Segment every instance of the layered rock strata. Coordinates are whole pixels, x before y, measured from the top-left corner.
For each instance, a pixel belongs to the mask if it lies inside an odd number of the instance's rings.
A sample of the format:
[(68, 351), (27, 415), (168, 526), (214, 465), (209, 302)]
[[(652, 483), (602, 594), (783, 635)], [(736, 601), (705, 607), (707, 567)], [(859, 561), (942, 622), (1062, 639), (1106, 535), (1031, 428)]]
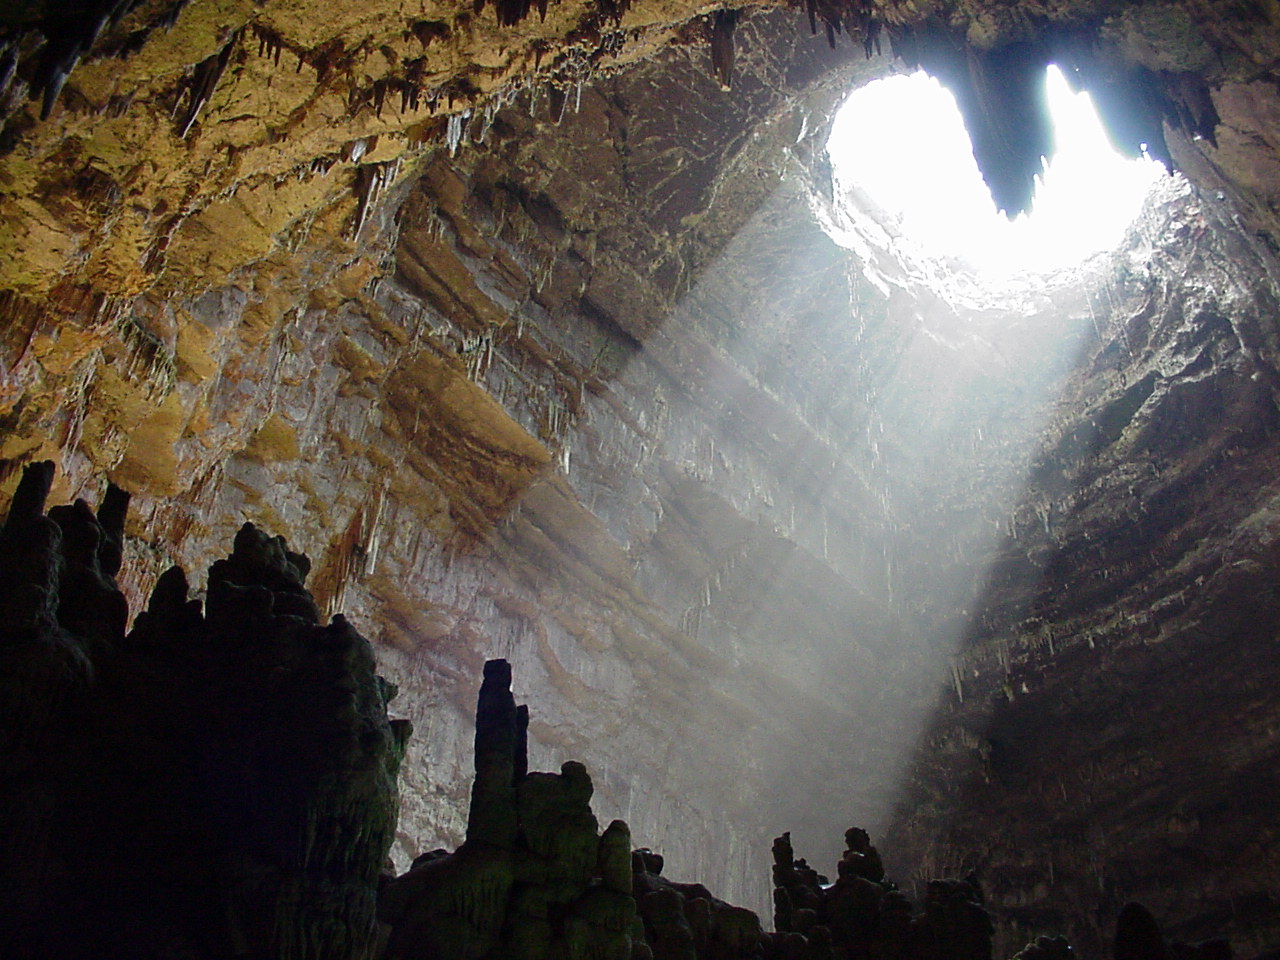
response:
[[(29, 3), (6, 12), (0, 22), (0, 116), (5, 124), (3, 176), (15, 199), (7, 215), (5, 311), (44, 330), (52, 322), (77, 328), (78, 338), (94, 333), (95, 320), (142, 294), (196, 293), (221, 283), (228, 274), (293, 248), (315, 230), (329, 239), (357, 238), (388, 189), (434, 148), (486, 139), (494, 114), (510, 101), (548, 87), (560, 102), (585, 82), (650, 57), (673, 42), (694, 49), (717, 94), (750, 74), (736, 54), (760, 41), (737, 28), (778, 3), (726, 8), (645, 0), (580, 4), (375, 3), (318, 17), (306, 0), (262, 4), (241, 0), (213, 4), (175, 0), (82, 0), (73, 4)], [(1036, 94), (1038, 69), (1055, 59), (1068, 65), (1097, 96), (1118, 143), (1180, 160), (1235, 192), (1257, 227), (1275, 233), (1274, 99), (1267, 88), (1277, 62), (1274, 11), (1262, 4), (1216, 5), (1199, 0), (1102, 9), (1086, 2), (1010, 6), (981, 0), (957, 0), (931, 7), (854, 0), (810, 0), (790, 14), (787, 32), (810, 31), (869, 54), (891, 38), (895, 52), (948, 78), (965, 112), (978, 157), (1002, 207), (1024, 207), (1048, 141)], [(73, 351), (42, 350), (43, 367)]]
[(1133, 898), (1182, 923), (1173, 933), (1188, 941), (1227, 931), (1242, 954), (1260, 950), (1276, 938), (1273, 810), (1279, 798), (1272, 738), (1275, 625), (1277, 410), (1276, 296), (1268, 274), (1274, 266), (1211, 200), (1187, 197), (1162, 213), (1174, 242), (1139, 248), (1119, 263), (1103, 291), (1109, 332), (1087, 344), (1062, 389), (964, 622), (958, 625), (952, 690), (942, 695), (886, 848), (923, 872), (974, 867), (985, 877), (990, 902), (1021, 923), (1007, 943), (1052, 926), (1084, 949), (1099, 949), (1107, 936), (1099, 921)]

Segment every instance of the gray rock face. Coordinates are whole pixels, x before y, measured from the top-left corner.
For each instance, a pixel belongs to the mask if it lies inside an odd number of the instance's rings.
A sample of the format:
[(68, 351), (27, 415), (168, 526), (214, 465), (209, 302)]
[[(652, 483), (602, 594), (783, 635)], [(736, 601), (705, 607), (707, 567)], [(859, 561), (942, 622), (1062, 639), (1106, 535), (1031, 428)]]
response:
[[(1275, 840), (1269, 812), (1278, 793), (1263, 727), (1274, 706), (1259, 691), (1273, 684), (1276, 431), (1274, 305), (1270, 260), (1210, 202), (1187, 195), (1141, 220), (1138, 231), (1158, 241), (1126, 251), (1100, 295), (1109, 317), (1103, 336), (1086, 345), (1063, 384), (1017, 503), (973, 607), (956, 660), (956, 691), (941, 699), (886, 847), (896, 855), (940, 865), (964, 861), (982, 871), (992, 903), (1025, 929), (1066, 929), (1076, 945), (1096, 950), (1110, 933), (1086, 919), (1138, 898), (1160, 915), (1186, 917), (1177, 937), (1203, 939), (1227, 915), (1238, 948), (1249, 952), (1275, 940), (1266, 851)], [(950, 839), (924, 838), (941, 824)], [(1011, 852), (1021, 842), (1036, 854)]]

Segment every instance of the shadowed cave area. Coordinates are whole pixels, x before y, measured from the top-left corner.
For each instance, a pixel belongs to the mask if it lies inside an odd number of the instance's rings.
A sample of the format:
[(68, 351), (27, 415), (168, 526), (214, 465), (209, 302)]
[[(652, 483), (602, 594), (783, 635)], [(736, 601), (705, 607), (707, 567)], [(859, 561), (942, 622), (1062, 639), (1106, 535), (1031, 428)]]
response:
[[(1260, 3), (887, 4), (869, 0), (701, 9), (679, 3), (368, 3), (322, 11), (306, 0), (33, 2), (0, 9), (0, 451), (3, 745), (0, 950), (13, 957), (921, 958), (1080, 957), (1259, 957), (1279, 948), (1276, 752), (1280, 177), (1276, 11)], [(1070, 267), (989, 286), (954, 262), (923, 257), (825, 154), (834, 113), (854, 87), (921, 67), (954, 93), (995, 208), (1025, 210), (1051, 142), (1040, 93), (1048, 63), (1092, 97), (1115, 147), (1169, 167), (1118, 246)]]

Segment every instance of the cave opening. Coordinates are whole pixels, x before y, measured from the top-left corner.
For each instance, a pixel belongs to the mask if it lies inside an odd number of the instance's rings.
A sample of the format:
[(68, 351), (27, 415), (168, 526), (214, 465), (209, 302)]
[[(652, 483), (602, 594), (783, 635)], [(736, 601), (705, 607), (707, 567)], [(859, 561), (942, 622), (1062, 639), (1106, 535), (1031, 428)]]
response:
[(1019, 275), (1041, 275), (1075, 267), (1093, 255), (1115, 249), (1157, 183), (1168, 175), (1163, 164), (1145, 153), (1135, 159), (1122, 156), (1111, 142), (1088, 92), (1074, 89), (1063, 69), (1051, 64), (1045, 71), (1041, 99), (1052, 129), (1052, 149), (1036, 178), (1030, 209), (1021, 213), (999, 210), (975, 160), (972, 143), (954, 96), (940, 81), (922, 70), (878, 79), (851, 92), (835, 115), (827, 147), (839, 196), (855, 217), (872, 216), (886, 226), (911, 253), (972, 274), (985, 284), (1000, 285)]
[[(466, 837), (477, 676), (508, 706), (511, 675), (536, 708), (522, 753), (503, 749), (498, 767), (542, 767), (529, 801), (589, 821), (580, 760), (592, 776), (592, 809), (663, 853), (668, 875), (771, 915), (769, 836), (830, 870), (855, 823), (882, 845), (885, 869), (904, 884), (977, 871), (998, 929), (994, 957), (1008, 957), (1039, 933), (1065, 932), (1084, 957), (1101, 957), (1124, 899), (1143, 901), (1186, 941), (1228, 932), (1247, 957), (1280, 941), (1275, 897), (1277, 548), (1279, 403), (1275, 11), (1183, 3), (1058, 4), (1047, 22), (998, 5), (839, 5), (711, 11), (651, 2), (580, 5), (471, 4), (405, 23), (403, 5), (217, 4), (123, 0), (66, 35), (0, 34), (0, 176), (6, 184), (0, 317), (0, 502), (32, 461), (43, 497), (105, 499), (96, 521), (82, 504), (48, 516), (17, 495), (24, 574), (0, 554), (5, 623), (36, 623), (47, 659), (3, 638), (5, 714), (34, 730), (3, 786), (32, 817), (0, 857), (0, 873), (37, 884), (0, 907), (42, 939), (30, 956), (126, 955), (47, 945), (72, 903), (99, 891), (110, 937), (179, 943), (127, 955), (226, 957), (239, 902), (316, 910), (278, 927), (310, 938), (339, 896), (326, 876), (355, 835), (375, 841), (338, 924), (365, 936), (389, 835), (395, 873), (453, 868), (437, 853)], [(1120, 247), (1052, 275), (1022, 271), (1007, 250), (977, 269), (977, 216), (961, 217), (950, 252), (926, 256), (903, 234), (904, 216), (857, 205), (840, 220), (823, 160), (828, 120), (849, 89), (895, 68), (880, 39), (911, 69), (922, 65), (991, 109), (974, 135), (993, 194), (1022, 210), (1042, 153), (1035, 93), (1049, 57), (1075, 64), (1117, 142), (1172, 165)], [(262, 866), (253, 847), (300, 818), (334, 841), (300, 854), (302, 873)], [(854, 115), (860, 139), (883, 155), (893, 134), (914, 126), (934, 160), (939, 125), (900, 105), (886, 120)], [(612, 827), (608, 850), (571, 828), (571, 856), (626, 873), (626, 840)], [(304, 761), (331, 817), (310, 816), (288, 773)], [(148, 919), (180, 899), (197, 916), (187, 931)], [(499, 903), (481, 870), (460, 911)], [(153, 596), (132, 647), (123, 634), (125, 598), (139, 611)], [(233, 544), (207, 589), (184, 579)], [(64, 928), (104, 940), (88, 912)], [(230, 731), (205, 750), (206, 714)], [(983, 217), (1010, 226), (978, 184)], [(336, 614), (368, 634), (371, 658)], [(928, 201), (929, 170), (907, 187)], [(358, 666), (362, 687), (328, 669)], [(137, 767), (136, 793), (112, 775)], [(134, 495), (130, 522), (111, 501)]]

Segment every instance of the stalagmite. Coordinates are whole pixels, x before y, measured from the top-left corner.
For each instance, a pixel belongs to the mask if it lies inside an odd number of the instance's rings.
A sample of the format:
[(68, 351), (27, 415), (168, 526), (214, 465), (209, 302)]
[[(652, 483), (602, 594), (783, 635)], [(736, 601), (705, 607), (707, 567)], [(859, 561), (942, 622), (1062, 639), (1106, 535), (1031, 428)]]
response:
[(147, 609), (126, 638), (127, 604), (116, 583), (129, 496), (110, 486), (96, 513), (83, 501), (42, 513), (54, 470), (47, 462), (26, 470), (0, 537), (0, 666), (8, 681), (0, 698), (4, 742), (0, 798), (5, 834), (23, 838), (0, 847), (0, 886), (25, 893), (0, 902), (3, 954), (15, 960), (80, 960), (86, 956), (229, 956), (233, 941), (239, 953), (312, 960), (349, 960), (372, 950), (376, 877), (394, 834), (397, 769), (408, 731), (407, 722), (387, 720), (386, 705), (395, 690), (375, 675), (371, 648), (340, 616), (323, 628), (302, 582), (309, 563), (282, 542), (245, 525), (230, 557), (213, 564), (207, 606), (187, 598), (187, 578), (176, 566), (160, 577)]
[(525, 755), (528, 711), (515, 705), (510, 691), (511, 667), (504, 659), (487, 661), (476, 714), (476, 770), (466, 842), (453, 854), (437, 851), (418, 858), (410, 871), (386, 884), (378, 910), (389, 931), (385, 960), (460, 960), (477, 957), (539, 956), (610, 960), (629, 960), (636, 926), (635, 902), (631, 896), (630, 835), (625, 823), (615, 820), (601, 837), (589, 804), (594, 788), (582, 764), (571, 761), (562, 765), (561, 774), (527, 773)]
[(518, 827), (515, 788), (515, 757), (518, 738), (517, 708), (511, 692), (511, 667), (504, 659), (486, 662), (476, 713), (475, 754), (475, 780), (473, 784), (467, 834), (469, 841), (508, 848), (514, 841)]

